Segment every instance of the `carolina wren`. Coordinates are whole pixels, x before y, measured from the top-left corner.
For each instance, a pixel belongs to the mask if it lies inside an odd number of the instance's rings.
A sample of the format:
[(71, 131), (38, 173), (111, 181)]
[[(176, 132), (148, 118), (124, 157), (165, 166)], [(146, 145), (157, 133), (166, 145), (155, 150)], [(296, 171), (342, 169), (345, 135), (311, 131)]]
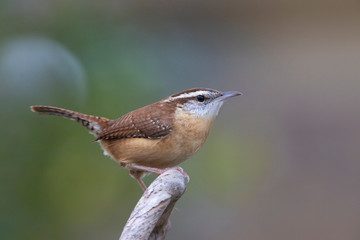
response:
[[(32, 111), (44, 114), (61, 116), (79, 122), (91, 132), (104, 150), (104, 154), (110, 156), (122, 166), (130, 170), (130, 175), (136, 179), (145, 192), (146, 187), (142, 180), (143, 175), (150, 172), (160, 174), (168, 168), (173, 167), (182, 162), (198, 151), (205, 141), (208, 135), (214, 120), (218, 113), (224, 101), (229, 98), (240, 95), (242, 93), (233, 91), (227, 92), (221, 92), (216, 90), (205, 88), (194, 88), (177, 93), (159, 101), (128, 113), (115, 120), (111, 120), (106, 118), (83, 114), (78, 112), (50, 106), (31, 106)], [(178, 167), (178, 170), (185, 174), (182, 169)]]

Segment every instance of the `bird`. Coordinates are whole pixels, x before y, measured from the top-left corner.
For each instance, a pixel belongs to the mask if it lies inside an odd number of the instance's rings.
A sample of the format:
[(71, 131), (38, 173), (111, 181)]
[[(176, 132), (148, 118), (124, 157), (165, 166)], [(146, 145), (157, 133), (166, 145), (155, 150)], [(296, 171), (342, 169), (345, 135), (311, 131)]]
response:
[(123, 167), (129, 170), (130, 175), (138, 182), (141, 188), (145, 191), (147, 188), (142, 179), (147, 173), (155, 173), (159, 175), (168, 170), (174, 167), (189, 179), (188, 175), (177, 165), (184, 161), (197, 152), (204, 143), (208, 136), (214, 121), (224, 101), (236, 96), (242, 95), (242, 93), (237, 91), (232, 91), (222, 92), (214, 89), (206, 88), (192, 88), (169, 96), (159, 101), (135, 110), (123, 115), (115, 120), (86, 114), (57, 107), (40, 105), (30, 107), (33, 112), (43, 114), (59, 116), (76, 121), (85, 127), (96, 137), (95, 141), (99, 142), (105, 154), (109, 156), (117, 162)]

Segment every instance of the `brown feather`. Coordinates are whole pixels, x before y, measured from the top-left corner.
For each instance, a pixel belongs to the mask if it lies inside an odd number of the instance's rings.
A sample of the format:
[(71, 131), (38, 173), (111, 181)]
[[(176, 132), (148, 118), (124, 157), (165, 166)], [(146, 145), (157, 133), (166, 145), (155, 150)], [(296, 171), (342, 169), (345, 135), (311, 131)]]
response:
[(106, 127), (111, 120), (110, 120), (106, 118), (89, 115), (84, 114), (77, 112), (61, 108), (49, 106), (31, 106), (31, 111), (36, 112), (43, 114), (60, 116), (66, 118), (74, 120), (80, 123), (94, 134), (97, 136), (100, 134), (102, 128)]
[(106, 139), (107, 140), (113, 139), (130, 138), (141, 138), (156, 139), (161, 138), (167, 135), (172, 131), (173, 127), (173, 119), (170, 114), (173, 113), (176, 106), (174, 104), (162, 102), (158, 102), (147, 106), (143, 108), (138, 109), (126, 114), (119, 118), (115, 120), (111, 121), (108, 127), (103, 130), (96, 140)]

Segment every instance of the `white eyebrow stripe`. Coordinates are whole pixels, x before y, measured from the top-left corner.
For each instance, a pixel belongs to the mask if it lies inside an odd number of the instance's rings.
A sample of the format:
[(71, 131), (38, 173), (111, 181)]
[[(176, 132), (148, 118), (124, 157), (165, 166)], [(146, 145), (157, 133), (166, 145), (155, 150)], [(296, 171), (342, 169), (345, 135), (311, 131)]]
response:
[(165, 99), (164, 101), (167, 102), (171, 101), (175, 99), (186, 98), (194, 97), (200, 95), (205, 95), (209, 93), (209, 91), (206, 91), (201, 90), (197, 91), (188, 93), (184, 93), (174, 97), (171, 97), (171, 96)]

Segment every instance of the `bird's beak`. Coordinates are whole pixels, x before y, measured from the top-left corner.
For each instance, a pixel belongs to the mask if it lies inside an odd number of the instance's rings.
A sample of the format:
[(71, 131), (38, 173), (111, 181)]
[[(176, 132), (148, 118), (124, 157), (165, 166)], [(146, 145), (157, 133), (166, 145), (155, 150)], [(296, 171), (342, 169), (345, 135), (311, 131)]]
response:
[(241, 92), (233, 91), (229, 91), (227, 92), (223, 92), (220, 94), (222, 95), (215, 99), (218, 101), (225, 101), (226, 99), (241, 95), (243, 94)]

